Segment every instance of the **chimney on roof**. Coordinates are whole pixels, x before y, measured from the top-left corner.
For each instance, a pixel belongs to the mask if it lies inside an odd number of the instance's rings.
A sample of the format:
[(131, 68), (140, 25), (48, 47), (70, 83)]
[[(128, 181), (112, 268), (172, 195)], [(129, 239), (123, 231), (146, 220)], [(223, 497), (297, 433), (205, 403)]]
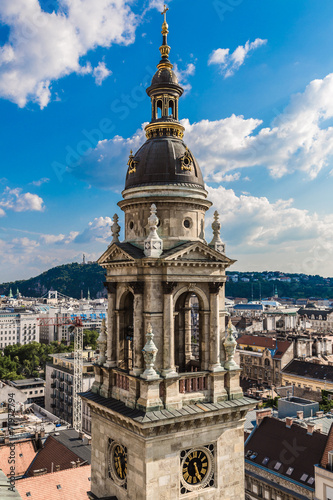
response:
[(80, 431), (79, 433), (79, 437), (82, 441), (84, 437), (84, 432)]
[(304, 412), (302, 411), (297, 411), (297, 418), (301, 420), (304, 418)]
[(323, 411), (317, 411), (316, 414), (316, 416), (320, 418), (323, 417), (324, 413)]
[(289, 417), (286, 417), (285, 423), (286, 421), (286, 426), (287, 428), (291, 428), (291, 427), (293, 423), (293, 418)]
[(56, 471), (59, 471), (60, 469), (60, 465), (56, 465), (55, 468)]
[(87, 444), (90, 445), (91, 445), (92, 438), (90, 437), (88, 437), (88, 440)]
[(259, 425), (264, 418), (267, 417), (271, 417), (272, 415), (272, 409), (270, 408), (266, 408), (268, 409), (257, 410), (256, 413), (256, 424)]
[(307, 428), (307, 433), (308, 435), (312, 435), (315, 427), (316, 426), (312, 423), (308, 423)]
[(41, 429), (40, 434), (40, 438), (44, 438), (45, 436), (45, 429)]
[(4, 444), (9, 444), (9, 436), (5, 436), (4, 440)]
[(75, 461), (71, 461), (70, 463), (72, 468), (76, 468), (76, 462)]
[(80, 459), (78, 458), (76, 462), (76, 466), (79, 467), (80, 467)]

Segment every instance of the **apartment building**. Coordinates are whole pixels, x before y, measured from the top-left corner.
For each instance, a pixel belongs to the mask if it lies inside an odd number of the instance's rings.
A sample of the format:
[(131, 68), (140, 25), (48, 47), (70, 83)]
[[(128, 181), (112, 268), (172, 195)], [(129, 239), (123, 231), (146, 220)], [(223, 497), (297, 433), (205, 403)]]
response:
[[(52, 359), (52, 363), (47, 363), (45, 373), (45, 408), (61, 419), (73, 425), (73, 405), (74, 361), (74, 353), (59, 353), (51, 355)], [(95, 379), (94, 372), (94, 352), (86, 349), (83, 353), (83, 392), (89, 391)], [(86, 403), (82, 402), (82, 431), (90, 435), (91, 433), (91, 423), (90, 410)]]
[(18, 343), (23, 344), (27, 344), (33, 341), (39, 342), (39, 327), (37, 319), (37, 314), (31, 311), (26, 310), (21, 312), (18, 310), (0, 309), (0, 348), (4, 348), (9, 345), (13, 345)]

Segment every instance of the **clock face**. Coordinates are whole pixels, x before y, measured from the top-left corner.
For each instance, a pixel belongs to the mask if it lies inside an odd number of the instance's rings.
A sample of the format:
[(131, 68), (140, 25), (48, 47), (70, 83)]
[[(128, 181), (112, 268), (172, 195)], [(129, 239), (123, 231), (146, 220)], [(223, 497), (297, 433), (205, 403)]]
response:
[(118, 444), (117, 443), (114, 447), (113, 452), (113, 459), (114, 469), (119, 479), (122, 480), (126, 479), (127, 473), (127, 455), (124, 447)]
[[(212, 453), (208, 447), (202, 447), (181, 452), (181, 493), (185, 493), (189, 491), (205, 488), (214, 484), (212, 479), (214, 470), (214, 461)], [(210, 446), (213, 451), (213, 445)]]
[(122, 445), (114, 441), (110, 440), (109, 457), (109, 474), (112, 479), (119, 485), (125, 487), (127, 478), (127, 449)]
[(206, 453), (202, 450), (193, 450), (188, 453), (183, 462), (182, 470), (182, 474), (185, 482), (190, 485), (201, 484), (205, 479), (209, 472), (209, 459)]

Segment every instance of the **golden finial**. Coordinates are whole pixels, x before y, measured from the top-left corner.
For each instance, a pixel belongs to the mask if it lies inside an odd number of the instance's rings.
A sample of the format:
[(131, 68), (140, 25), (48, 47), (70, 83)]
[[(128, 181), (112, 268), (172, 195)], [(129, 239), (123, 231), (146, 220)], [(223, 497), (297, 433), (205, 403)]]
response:
[(130, 156), (132, 156), (133, 152), (131, 148), (130, 152)]

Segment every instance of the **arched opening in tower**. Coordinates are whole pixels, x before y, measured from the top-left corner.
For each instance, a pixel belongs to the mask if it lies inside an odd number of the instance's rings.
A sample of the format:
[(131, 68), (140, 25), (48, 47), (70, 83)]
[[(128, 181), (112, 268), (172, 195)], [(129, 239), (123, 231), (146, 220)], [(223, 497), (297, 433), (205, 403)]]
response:
[(175, 340), (175, 364), (179, 373), (198, 371), (202, 371), (202, 347), (203, 343), (202, 332), (202, 318), (200, 300), (198, 296), (191, 292), (186, 292), (179, 297), (175, 306), (175, 326), (174, 330)]
[(121, 307), (119, 311), (119, 343), (118, 350), (119, 348), (118, 365), (119, 368), (127, 371), (133, 369), (133, 362), (134, 358), (133, 351), (133, 328), (134, 306), (134, 297), (131, 292), (127, 292), (123, 298), (121, 302)]
[(156, 104), (156, 117), (157, 119), (162, 118), (162, 100), (158, 100)]
[(175, 101), (171, 100), (169, 102), (169, 116), (170, 118), (174, 118), (174, 102)]

